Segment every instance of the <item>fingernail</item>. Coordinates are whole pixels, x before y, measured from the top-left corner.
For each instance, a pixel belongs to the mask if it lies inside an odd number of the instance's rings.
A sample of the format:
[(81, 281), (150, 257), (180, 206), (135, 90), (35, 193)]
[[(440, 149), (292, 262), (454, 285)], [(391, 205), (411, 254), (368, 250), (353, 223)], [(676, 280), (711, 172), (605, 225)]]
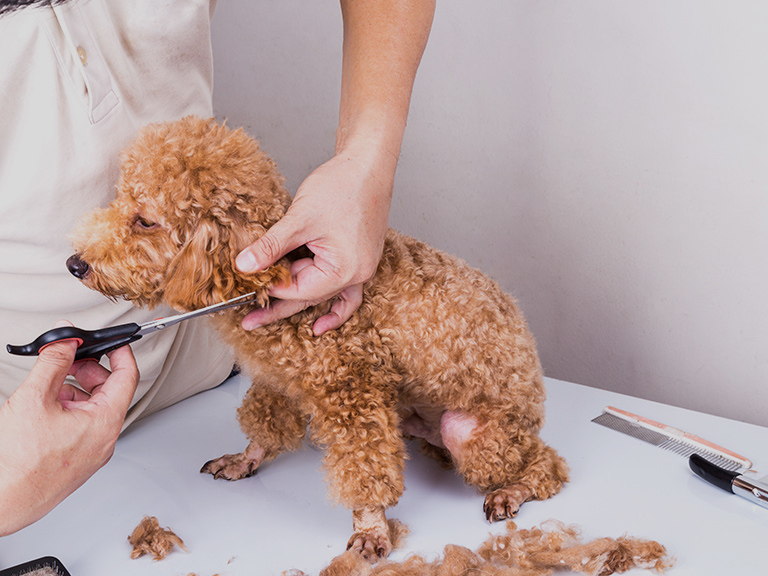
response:
[(249, 331), (261, 327), (262, 324), (255, 322), (245, 321), (245, 319), (242, 323), (242, 326), (244, 330)]
[(236, 265), (239, 270), (246, 273), (252, 272), (256, 271), (257, 267), (257, 262), (255, 257), (250, 251), (246, 251), (239, 254), (236, 260)]

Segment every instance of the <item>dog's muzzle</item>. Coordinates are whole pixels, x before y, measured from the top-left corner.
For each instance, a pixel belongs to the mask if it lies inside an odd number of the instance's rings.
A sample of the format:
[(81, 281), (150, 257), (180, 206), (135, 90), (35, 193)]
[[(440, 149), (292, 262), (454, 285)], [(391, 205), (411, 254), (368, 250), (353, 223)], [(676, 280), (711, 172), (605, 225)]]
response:
[(79, 279), (83, 280), (89, 271), (89, 265), (76, 254), (68, 258), (66, 263), (69, 271), (72, 275)]

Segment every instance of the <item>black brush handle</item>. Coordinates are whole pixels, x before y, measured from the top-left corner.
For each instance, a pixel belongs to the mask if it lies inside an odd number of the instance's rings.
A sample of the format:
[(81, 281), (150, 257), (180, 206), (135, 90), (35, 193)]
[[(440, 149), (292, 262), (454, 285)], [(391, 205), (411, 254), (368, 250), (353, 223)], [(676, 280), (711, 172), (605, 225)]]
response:
[(689, 466), (694, 473), (710, 483), (726, 491), (733, 493), (733, 480), (741, 474), (726, 470), (714, 464), (697, 454), (692, 454), (689, 459)]

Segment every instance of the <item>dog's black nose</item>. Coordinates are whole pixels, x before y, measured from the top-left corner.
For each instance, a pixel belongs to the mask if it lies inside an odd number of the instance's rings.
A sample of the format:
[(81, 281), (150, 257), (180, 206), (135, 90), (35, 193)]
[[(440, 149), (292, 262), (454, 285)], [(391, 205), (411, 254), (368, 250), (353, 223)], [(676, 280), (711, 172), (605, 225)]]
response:
[(70, 273), (79, 279), (83, 279), (89, 271), (89, 267), (87, 263), (83, 260), (76, 254), (68, 258), (67, 263), (67, 267)]

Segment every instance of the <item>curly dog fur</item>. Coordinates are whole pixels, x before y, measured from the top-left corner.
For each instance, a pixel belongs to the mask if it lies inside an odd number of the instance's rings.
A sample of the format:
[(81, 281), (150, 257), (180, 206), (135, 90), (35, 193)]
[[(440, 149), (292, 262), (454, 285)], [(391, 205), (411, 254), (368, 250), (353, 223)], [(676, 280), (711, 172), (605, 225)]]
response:
[[(475, 552), (459, 545), (446, 545), (442, 558), (430, 562), (422, 556), (412, 555), (402, 562), (383, 562), (374, 567), (349, 551), (333, 559), (319, 576), (551, 576), (556, 572), (577, 572), (594, 576), (605, 576), (616, 573), (623, 573), (636, 568), (652, 569), (661, 574), (676, 562), (658, 542), (623, 536), (617, 539), (602, 538), (583, 543), (578, 528), (555, 521), (550, 521), (529, 530), (520, 529), (511, 521), (507, 521), (507, 533), (491, 537)], [(283, 576), (307, 576), (302, 571), (285, 571)]]
[(243, 130), (232, 130), (213, 121), (189, 117), (176, 122), (147, 126), (124, 153), (116, 200), (108, 207), (88, 214), (74, 234), (76, 273), (86, 285), (112, 298), (122, 298), (151, 307), (162, 301), (184, 312), (257, 290), (261, 303), (220, 312), (211, 321), (235, 351), (239, 364), (254, 382), (237, 415), (250, 444), (241, 454), (227, 455), (206, 464), (202, 471), (231, 480), (247, 477), (282, 452), (299, 448), (306, 433), (324, 449), (324, 466), (332, 495), (353, 511), (354, 533), (348, 546), (367, 557), (386, 556), (392, 547), (384, 510), (396, 504), (402, 493), (406, 436), (421, 437), (427, 452), (456, 469), (466, 482), (485, 494), (485, 512), (490, 521), (513, 517), (524, 500), (551, 498), (569, 478), (566, 464), (537, 434), (543, 424), (545, 392), (535, 342), (515, 301), (492, 280), (460, 260), (390, 229), (376, 274), (365, 286), (363, 304), (349, 321), (317, 338), (311, 333), (314, 321), (328, 311), (329, 303), (314, 306), (290, 318), (246, 332), (240, 322), (254, 305), (268, 305), (268, 289), (291, 278), (288, 258), (262, 272), (245, 276), (234, 269), (234, 257), (276, 222), (292, 202), (274, 163)]

